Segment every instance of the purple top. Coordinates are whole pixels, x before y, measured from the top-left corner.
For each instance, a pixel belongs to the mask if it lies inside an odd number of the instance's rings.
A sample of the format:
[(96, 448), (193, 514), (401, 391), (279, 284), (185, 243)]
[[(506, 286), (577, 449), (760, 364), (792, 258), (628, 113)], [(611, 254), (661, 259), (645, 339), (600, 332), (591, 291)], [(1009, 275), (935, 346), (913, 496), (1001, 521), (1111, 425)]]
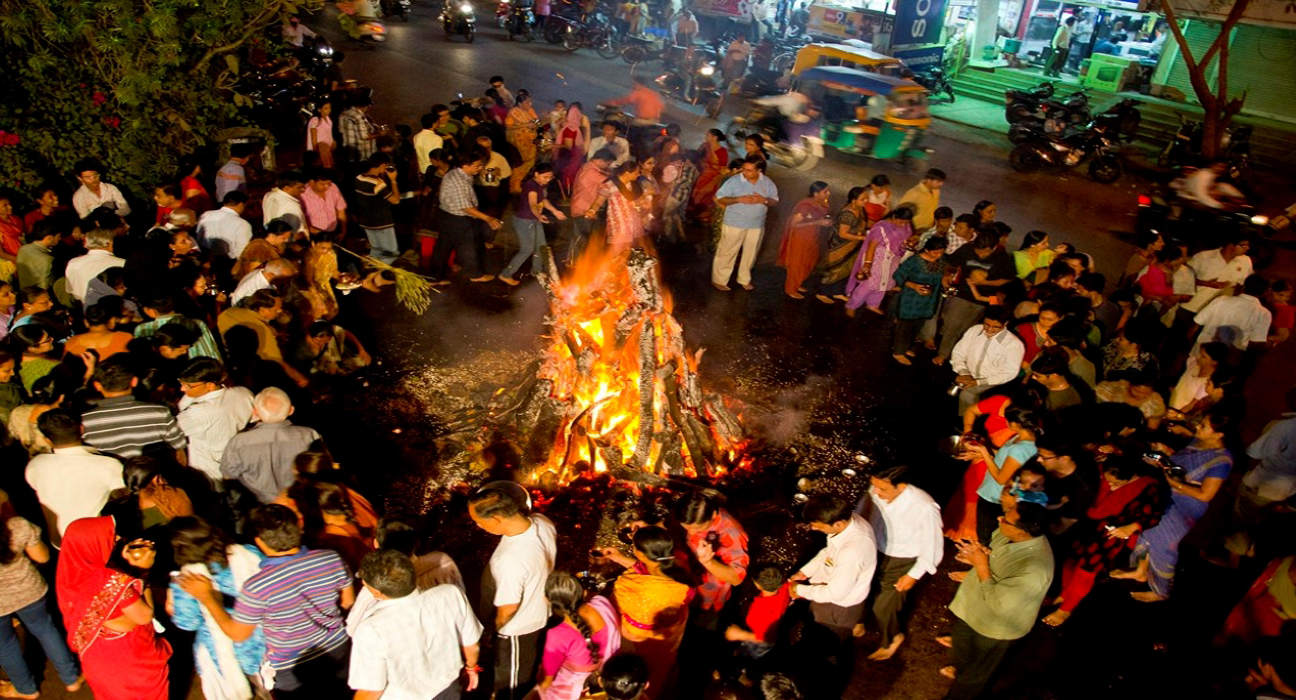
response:
[(529, 200), (530, 193), (537, 192), (537, 202), (543, 202), (547, 194), (542, 186), (532, 178), (526, 180), (523, 184), (516, 203), (515, 218), (531, 220), (536, 220), (537, 218), (530, 207)]
[(339, 591), (351, 584), (351, 575), (338, 554), (328, 549), (312, 550), (304, 547), (296, 554), (268, 558), (262, 562), (260, 570), (246, 581), (242, 594), (235, 602), (233, 618), (240, 623), (262, 626), (266, 637), (267, 659), (274, 669), (286, 669), (339, 647), (347, 641), (343, 612), (339, 604)]

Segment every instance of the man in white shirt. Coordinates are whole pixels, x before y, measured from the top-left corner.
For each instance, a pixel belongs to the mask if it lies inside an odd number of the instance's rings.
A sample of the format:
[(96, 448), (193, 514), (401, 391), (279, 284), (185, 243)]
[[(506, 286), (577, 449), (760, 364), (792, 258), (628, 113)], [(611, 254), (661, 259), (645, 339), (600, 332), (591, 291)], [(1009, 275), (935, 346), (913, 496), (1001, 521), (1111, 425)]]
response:
[(495, 611), (494, 622), (497, 635), (494, 665), (494, 699), (499, 700), (520, 700), (526, 696), (534, 684), (539, 658), (539, 641), (551, 613), (544, 595), (545, 580), (552, 571), (556, 555), (556, 533), (553, 523), (542, 515), (529, 513), (529, 504), (524, 501), (525, 495), (514, 493), (507, 483), (498, 482), (484, 487), (470, 497), (468, 511), (475, 524), (485, 532), (503, 537), (490, 558), (482, 601), (491, 600)]
[(76, 176), (81, 185), (73, 194), (72, 203), (79, 218), (85, 218), (93, 211), (101, 207), (109, 207), (119, 216), (125, 218), (132, 212), (121, 191), (112, 184), (101, 181), (102, 167), (96, 161), (80, 161), (75, 167)]
[(263, 216), (263, 226), (268, 226), (271, 221), (282, 219), (293, 227), (295, 231), (303, 236), (307, 235), (307, 225), (301, 198), (306, 188), (306, 181), (299, 171), (289, 171), (278, 175), (277, 187), (269, 191), (262, 200)]
[(979, 400), (980, 395), (991, 388), (1011, 381), (1018, 376), (1025, 353), (1024, 343), (1005, 328), (1011, 312), (1004, 306), (989, 306), (986, 310), (983, 322), (968, 329), (954, 347), (951, 356), (951, 366), (956, 373), (955, 383), (960, 387), (958, 406), (960, 416)]
[(459, 679), (462, 670), (468, 680), (463, 690), (476, 690), (480, 668), (477, 663), (482, 626), (470, 609), (463, 592), (453, 585), (443, 584), (421, 592), (417, 588), (414, 566), (407, 555), (386, 549), (368, 553), (361, 562), (359, 575), (364, 587), (378, 601), (354, 630), (348, 682), (358, 698), (381, 698), (388, 700), (452, 699), (460, 697)]
[(179, 402), (178, 424), (188, 439), (188, 463), (208, 476), (214, 486), (219, 487), (222, 481), (221, 464), (222, 456), (228, 442), (248, 424), (253, 414), (253, 395), (246, 387), (224, 387), (226, 375), (222, 364), (214, 358), (200, 357), (191, 361), (179, 374), (179, 384), (184, 395)]
[(856, 625), (863, 619), (864, 605), (869, 593), (876, 566), (877, 551), (872, 526), (861, 516), (853, 513), (849, 502), (834, 496), (814, 496), (803, 506), (802, 519), (813, 530), (828, 535), (826, 547), (792, 577), (789, 590), (792, 597), (808, 599), (815, 621), (831, 630), (842, 643), (849, 640)]
[(98, 516), (113, 490), (124, 487), (121, 462), (83, 444), (81, 439), (82, 425), (79, 419), (64, 409), (53, 409), (41, 414), (36, 426), (53, 447), (53, 452), (35, 456), (28, 462), (25, 473), (26, 480), (36, 493), (44, 512), (51, 544), (58, 548), (65, 530), (72, 521), (82, 518)]
[(88, 252), (69, 261), (65, 272), (67, 291), (78, 300), (84, 300), (90, 281), (109, 268), (124, 266), (125, 260), (113, 255), (114, 232), (102, 229), (94, 229), (85, 234), (85, 242)]
[(906, 639), (899, 618), (907, 592), (925, 575), (934, 574), (943, 557), (944, 545), (940, 507), (926, 492), (908, 483), (907, 467), (896, 466), (871, 474), (869, 494), (860, 502), (860, 513), (868, 518), (873, 530), (881, 557), (878, 568), (877, 595), (872, 606), (881, 634), (881, 647), (867, 658), (876, 661), (890, 659)]
[(619, 136), (617, 126), (610, 122), (605, 122), (601, 125), (602, 135), (591, 139), (586, 147), (586, 157), (591, 160), (598, 151), (605, 149), (614, 154), (615, 158), (609, 167), (616, 167), (628, 160), (631, 154), (629, 143), (626, 138)]
[(1203, 343), (1217, 341), (1226, 343), (1244, 352), (1254, 344), (1265, 344), (1268, 339), (1268, 333), (1272, 320), (1272, 313), (1262, 305), (1261, 300), (1268, 288), (1268, 281), (1259, 275), (1250, 275), (1244, 282), (1241, 292), (1233, 296), (1224, 296), (1215, 299), (1194, 317), (1194, 330), (1201, 329), (1191, 353), (1195, 354)]
[(252, 231), (250, 223), (242, 218), (248, 199), (246, 194), (238, 191), (231, 191), (224, 198), (221, 208), (204, 213), (198, 221), (197, 236), (200, 243), (215, 255), (222, 255), (237, 261), (244, 247), (251, 241)]
[(435, 128), (439, 117), (434, 113), (429, 112), (421, 117), (422, 130), (413, 136), (413, 143), (418, 165), (418, 173), (420, 177), (424, 174), (430, 165), (429, 155), (432, 151), (443, 148), (444, 140), (442, 136), (436, 133)]
[(297, 274), (297, 269), (295, 264), (284, 258), (278, 258), (267, 262), (261, 267), (249, 273), (242, 278), (231, 295), (229, 303), (233, 306), (237, 306), (241, 300), (261, 290), (271, 288), (276, 281), (289, 279)]
[(1229, 294), (1235, 286), (1242, 284), (1253, 272), (1253, 264), (1247, 253), (1250, 247), (1250, 241), (1244, 238), (1233, 238), (1218, 249), (1200, 251), (1189, 259), (1188, 264), (1197, 279), (1194, 297), (1180, 306), (1182, 310), (1196, 314), (1217, 297)]

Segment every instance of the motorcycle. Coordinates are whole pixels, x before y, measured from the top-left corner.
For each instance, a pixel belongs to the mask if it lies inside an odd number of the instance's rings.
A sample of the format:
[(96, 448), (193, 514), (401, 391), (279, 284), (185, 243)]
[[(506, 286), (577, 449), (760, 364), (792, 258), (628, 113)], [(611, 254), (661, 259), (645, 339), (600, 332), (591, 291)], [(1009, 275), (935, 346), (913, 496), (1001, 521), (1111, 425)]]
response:
[(395, 15), (400, 17), (402, 21), (408, 22), (410, 18), (411, 4), (411, 0), (380, 0), (380, 9), (384, 17)]
[(1115, 137), (1106, 126), (1095, 123), (1085, 129), (1055, 136), (1041, 135), (1019, 144), (1009, 153), (1009, 165), (1018, 172), (1027, 173), (1035, 172), (1046, 167), (1074, 168), (1089, 159), (1088, 174), (1098, 183), (1108, 184), (1120, 178), (1124, 170), (1120, 161), (1111, 151), (1115, 148)]
[[(1138, 102), (1129, 98), (1125, 98), (1107, 110), (1093, 117), (1093, 123), (1102, 127), (1105, 133), (1112, 134), (1117, 140), (1132, 141), (1141, 123), (1141, 114), (1137, 108)], [(1007, 134), (1009, 142), (1017, 144), (1040, 137), (1047, 137), (1051, 135), (1060, 135), (1056, 129), (1051, 130), (1040, 124), (1028, 122), (1013, 124)], [(1061, 133), (1077, 130), (1074, 127), (1064, 124)]]
[(599, 122), (616, 124), (620, 132), (624, 134), (631, 147), (632, 153), (637, 154), (651, 153), (653, 142), (666, 134), (666, 124), (652, 123), (640, 120), (616, 105), (598, 104), (595, 110), (600, 114)]
[(506, 27), (510, 41), (520, 36), (528, 42), (532, 41), (534, 37), (535, 18), (532, 6), (528, 3), (524, 5), (522, 0), (518, 0), (510, 4)]
[[(1178, 167), (1188, 161), (1200, 158), (1203, 133), (1203, 124), (1179, 114), (1180, 125), (1176, 133), (1157, 157), (1157, 164), (1162, 167)], [(1227, 128), (1221, 141), (1220, 158), (1229, 163), (1228, 174), (1234, 180), (1244, 179), (1249, 169), (1251, 149), (1250, 144), (1253, 127), (1246, 125)]]
[(1268, 217), (1257, 213), (1255, 207), (1248, 202), (1239, 202), (1233, 209), (1211, 209), (1181, 199), (1175, 186), (1183, 178), (1178, 178), (1172, 183), (1138, 195), (1135, 228), (1138, 233), (1155, 233), (1188, 245), (1190, 252), (1218, 247), (1227, 239), (1239, 235), (1247, 238), (1251, 244), (1248, 254), (1256, 270), (1266, 268), (1274, 262), (1278, 245), (1272, 238), (1276, 232)]
[(570, 22), (562, 43), (565, 50), (573, 53), (582, 48), (591, 48), (601, 57), (607, 59), (616, 58), (620, 53), (620, 48), (615, 42), (611, 26), (603, 15), (594, 13), (588, 22)]
[(1055, 85), (1050, 82), (1043, 82), (1025, 90), (1011, 89), (1005, 91), (1005, 107), (1009, 108), (1017, 104), (1024, 104), (1032, 107), (1037, 106), (1040, 102), (1053, 97), (1055, 90)]
[(705, 61), (690, 73), (686, 67), (670, 67), (654, 81), (661, 92), (668, 97), (682, 100), (694, 105), (702, 104), (706, 115), (713, 120), (719, 114), (722, 104), (723, 96), (718, 87), (715, 75), (717, 71), (715, 63), (711, 61)]
[(1009, 123), (1014, 125), (1021, 124), (1038, 127), (1052, 135), (1060, 135), (1070, 128), (1077, 128), (1091, 121), (1090, 107), (1086, 88), (1062, 98), (1047, 98), (1033, 107), (1024, 102), (1020, 102), (1008, 107), (1006, 117)]
[(955, 92), (943, 69), (938, 67), (934, 67), (923, 71), (912, 73), (907, 77), (927, 89), (934, 100), (939, 93), (945, 93), (948, 97), (948, 102), (953, 103), (956, 99)]
[(440, 16), (446, 40), (452, 40), (454, 36), (463, 35), (469, 43), (475, 42), (475, 28), (476, 20), (474, 6), (465, 0), (448, 0), (445, 5)]
[(782, 118), (778, 113), (757, 105), (747, 116), (734, 118), (726, 131), (726, 138), (741, 152), (744, 142), (749, 134), (759, 134), (764, 138), (766, 151), (771, 162), (802, 172), (812, 170), (824, 156), (824, 141), (819, 136), (818, 122), (813, 121), (802, 124), (786, 123), (783, 128), (787, 135), (787, 139), (779, 139), (777, 125)]
[(334, 49), (324, 37), (318, 35), (314, 37), (308, 37), (303, 41), (303, 45), (295, 50), (300, 68), (307, 74), (312, 82), (321, 86), (326, 85), (328, 78), (328, 73), (333, 63)]
[(653, 60), (660, 60), (664, 62), (673, 47), (666, 40), (627, 35), (622, 41), (621, 58), (627, 63), (633, 64)]

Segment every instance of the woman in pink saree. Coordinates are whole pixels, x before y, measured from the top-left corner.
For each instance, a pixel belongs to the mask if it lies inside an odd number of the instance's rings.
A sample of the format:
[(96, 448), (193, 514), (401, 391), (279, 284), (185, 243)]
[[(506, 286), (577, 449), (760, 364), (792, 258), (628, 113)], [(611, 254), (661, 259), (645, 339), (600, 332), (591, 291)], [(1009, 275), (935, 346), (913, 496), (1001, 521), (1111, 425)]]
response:
[(907, 239), (913, 235), (912, 224), (913, 210), (906, 206), (900, 206), (868, 231), (847, 283), (847, 316), (853, 316), (862, 305), (878, 315), (883, 313), (881, 306), (886, 293), (894, 286), (893, 275), (903, 256)]
[(567, 572), (555, 571), (546, 580), (545, 595), (553, 612), (564, 619), (561, 623), (547, 631), (541, 663), (541, 676), (534, 695), (542, 700), (577, 700), (582, 696), (588, 677), (602, 666), (602, 662), (617, 653), (621, 646), (618, 615), (611, 602), (600, 594), (586, 598), (585, 588), (576, 577)]

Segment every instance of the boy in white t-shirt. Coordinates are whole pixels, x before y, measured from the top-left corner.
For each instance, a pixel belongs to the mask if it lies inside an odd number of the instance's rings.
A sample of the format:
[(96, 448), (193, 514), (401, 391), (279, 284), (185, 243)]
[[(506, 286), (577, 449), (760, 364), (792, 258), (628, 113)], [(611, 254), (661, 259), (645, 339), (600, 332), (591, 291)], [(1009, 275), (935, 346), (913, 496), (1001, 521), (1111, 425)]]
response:
[(545, 581), (553, 569), (556, 553), (556, 533), (553, 523), (542, 515), (530, 513), (524, 494), (514, 492), (507, 483), (485, 485), (469, 499), (469, 514), (475, 524), (487, 533), (503, 537), (489, 560), (483, 600), (492, 600), (497, 638), (494, 666), (494, 696), (496, 700), (520, 700), (527, 695), (535, 681), (543, 632), (549, 617), (549, 609), (544, 594)]

